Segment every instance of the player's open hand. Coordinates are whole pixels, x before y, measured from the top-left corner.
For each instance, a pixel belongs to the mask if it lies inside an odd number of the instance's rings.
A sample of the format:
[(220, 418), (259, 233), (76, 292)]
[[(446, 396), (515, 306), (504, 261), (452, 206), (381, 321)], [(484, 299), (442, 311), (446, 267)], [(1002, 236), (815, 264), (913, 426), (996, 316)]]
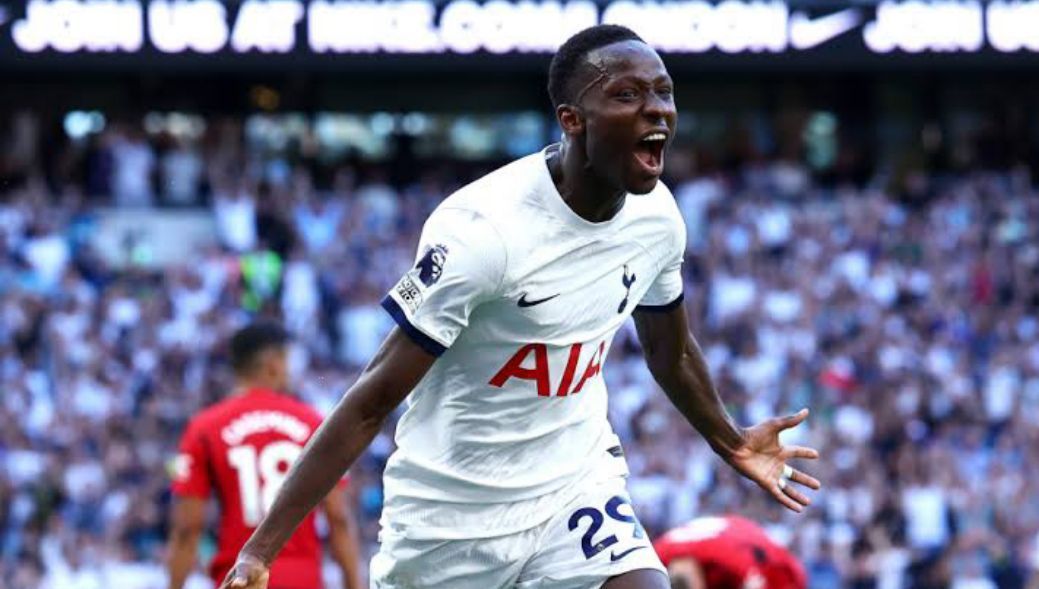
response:
[(798, 446), (782, 446), (779, 439), (780, 432), (795, 427), (805, 420), (809, 413), (808, 409), (803, 409), (794, 415), (773, 418), (745, 430), (743, 444), (726, 459), (732, 467), (770, 493), (777, 501), (793, 511), (800, 513), (812, 501), (797, 489), (793, 482), (815, 490), (822, 486), (818, 480), (788, 465), (790, 459), (816, 459), (820, 456), (815, 449)]
[(248, 554), (240, 554), (237, 561), (224, 580), (219, 589), (266, 589), (269, 581), (269, 568), (259, 559)]

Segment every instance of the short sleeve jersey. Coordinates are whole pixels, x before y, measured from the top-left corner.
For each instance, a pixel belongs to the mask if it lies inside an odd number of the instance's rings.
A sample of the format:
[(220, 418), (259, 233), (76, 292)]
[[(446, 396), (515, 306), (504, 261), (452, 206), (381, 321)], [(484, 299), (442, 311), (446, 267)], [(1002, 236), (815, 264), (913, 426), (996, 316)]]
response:
[(438, 359), (410, 396), (396, 433), (397, 449), (386, 466), (384, 518), (393, 521), (396, 508), (413, 500), (474, 504), (524, 501), (550, 493), (572, 482), (589, 458), (619, 444), (607, 420), (607, 397), (601, 371), (615, 333), (634, 311), (665, 312), (681, 303), (685, 228), (670, 191), (661, 182), (647, 195), (628, 195), (621, 210), (610, 220), (593, 224), (574, 213), (556, 190), (542, 152), (517, 160), (450, 195), (430, 216), (420, 237), (415, 264), (390, 291), (382, 305), (415, 342)]
[[(220, 508), (217, 552), (210, 565), (211, 576), (218, 585), (232, 566), (239, 551), (260, 521), (281, 485), (289, 468), (301, 453), (303, 447), (321, 422), (321, 416), (308, 406), (288, 396), (269, 391), (254, 390), (223, 401), (207, 409), (191, 420), (182, 438), (178, 454), (174, 462), (172, 492), (178, 496), (208, 498), (214, 491)], [(311, 513), (300, 525), (271, 567), (271, 586), (285, 589), (321, 587), (321, 548)]]
[(690, 558), (696, 561), (704, 575), (707, 587), (723, 589), (743, 589), (747, 587), (762, 587), (768, 589), (806, 589), (806, 577), (803, 567), (787, 550), (773, 541), (759, 526), (744, 518), (736, 516), (699, 518), (662, 536), (653, 544), (665, 567), (678, 558)]

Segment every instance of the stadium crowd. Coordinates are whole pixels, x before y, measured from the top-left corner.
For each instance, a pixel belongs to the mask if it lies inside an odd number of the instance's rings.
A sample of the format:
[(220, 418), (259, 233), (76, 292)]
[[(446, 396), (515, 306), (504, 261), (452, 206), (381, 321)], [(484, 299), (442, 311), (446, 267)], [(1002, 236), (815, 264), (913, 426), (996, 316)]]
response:
[[(716, 459), (655, 386), (643, 364), (632, 326), (618, 334), (607, 363), (612, 421), (629, 455), (631, 493), (642, 523), (654, 536), (697, 515), (737, 512), (760, 522), (804, 561), (813, 589), (1029, 588), (1039, 568), (1039, 274), (1039, 197), (1027, 171), (875, 174), (866, 182), (821, 181), (800, 161), (771, 158), (707, 167), (702, 153), (676, 148), (669, 163), (670, 183), (688, 227), (686, 305), (730, 411), (744, 424), (807, 406), (813, 415), (791, 438), (820, 448), (824, 459), (804, 467), (825, 483), (804, 515), (787, 514)], [(186, 419), (228, 392), (225, 339), (256, 313), (281, 318), (297, 336), (292, 358), (300, 396), (325, 412), (337, 401), (393, 324), (377, 303), (411, 263), (422, 222), (439, 200), (484, 168), (441, 161), (408, 178), (357, 159), (328, 165), (303, 143), (276, 154), (248, 148), (234, 122), (218, 125), (199, 143), (183, 143), (114, 124), (83, 142), (48, 142), (14, 124), (0, 142), (0, 485), (0, 588), (162, 588), (170, 461)], [(202, 208), (213, 223), (216, 244), (200, 248), (173, 265), (153, 267), (131, 241), (119, 264), (96, 250), (98, 219), (112, 207)], [(352, 471), (352, 492), (369, 554), (374, 546), (381, 501), (380, 471), (393, 446), (391, 422)]]

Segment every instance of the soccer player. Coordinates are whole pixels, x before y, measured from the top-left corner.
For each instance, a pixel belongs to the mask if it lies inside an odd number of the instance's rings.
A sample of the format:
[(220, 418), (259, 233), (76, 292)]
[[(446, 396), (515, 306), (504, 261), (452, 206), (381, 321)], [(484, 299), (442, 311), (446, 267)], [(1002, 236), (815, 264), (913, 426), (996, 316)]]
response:
[(654, 544), (654, 548), (669, 572), (673, 589), (806, 589), (806, 577), (803, 567), (791, 553), (770, 539), (758, 525), (742, 517), (730, 515), (725, 517), (706, 517), (698, 518), (661, 536)]
[[(322, 420), (313, 409), (287, 395), (289, 384), (287, 364), (288, 332), (274, 323), (257, 323), (239, 330), (230, 341), (230, 358), (236, 381), (235, 395), (202, 412), (189, 422), (175, 462), (172, 492), (176, 498), (172, 509), (168, 564), (169, 587), (180, 589), (194, 564), (198, 542), (204, 527), (206, 502), (214, 488), (220, 507), (218, 549), (210, 567), (211, 576), (218, 584), (232, 566), (236, 555), (260, 520), (282, 483), (289, 468)], [(308, 514), (271, 567), (271, 589), (313, 589), (321, 586), (321, 548), (313, 516)], [(350, 589), (361, 587), (352, 518), (340, 487), (331, 488), (322, 503), (328, 524), (330, 551)]]
[(805, 420), (807, 411), (742, 429), (726, 412), (688, 325), (681, 294), (685, 228), (670, 191), (658, 181), (677, 120), (672, 81), (658, 54), (630, 30), (619, 26), (596, 26), (574, 35), (557, 51), (550, 67), (549, 91), (563, 135), (562, 141), (495, 171), (452, 194), (430, 216), (421, 235), (415, 266), (394, 286), (382, 304), (398, 323), (349, 392), (325, 421), (290, 474), (266, 518), (246, 544), (224, 587), (264, 588), (269, 565), (292, 530), (372, 440), (391, 411), (407, 397), (407, 409), (396, 427), (397, 448), (386, 466), (380, 550), (370, 563), (371, 586), (382, 589), (440, 587), (483, 589), (543, 587), (667, 588), (669, 579), (633, 513), (625, 486), (627, 468), (622, 449), (607, 420), (607, 398), (602, 371), (614, 333), (633, 315), (648, 366), (673, 403), (725, 461), (789, 508), (799, 512), (810, 500), (789, 481), (817, 488), (818, 481), (785, 465), (791, 458), (816, 458), (814, 449), (781, 446), (778, 433)]

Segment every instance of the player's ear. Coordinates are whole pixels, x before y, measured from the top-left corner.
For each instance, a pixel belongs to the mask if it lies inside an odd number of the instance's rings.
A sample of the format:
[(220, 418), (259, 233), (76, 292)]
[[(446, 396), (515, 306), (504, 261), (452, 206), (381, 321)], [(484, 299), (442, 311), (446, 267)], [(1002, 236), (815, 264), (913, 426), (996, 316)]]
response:
[(567, 104), (561, 104), (556, 108), (557, 118), (563, 133), (569, 136), (580, 135), (585, 131), (585, 122), (583, 112), (578, 106)]

